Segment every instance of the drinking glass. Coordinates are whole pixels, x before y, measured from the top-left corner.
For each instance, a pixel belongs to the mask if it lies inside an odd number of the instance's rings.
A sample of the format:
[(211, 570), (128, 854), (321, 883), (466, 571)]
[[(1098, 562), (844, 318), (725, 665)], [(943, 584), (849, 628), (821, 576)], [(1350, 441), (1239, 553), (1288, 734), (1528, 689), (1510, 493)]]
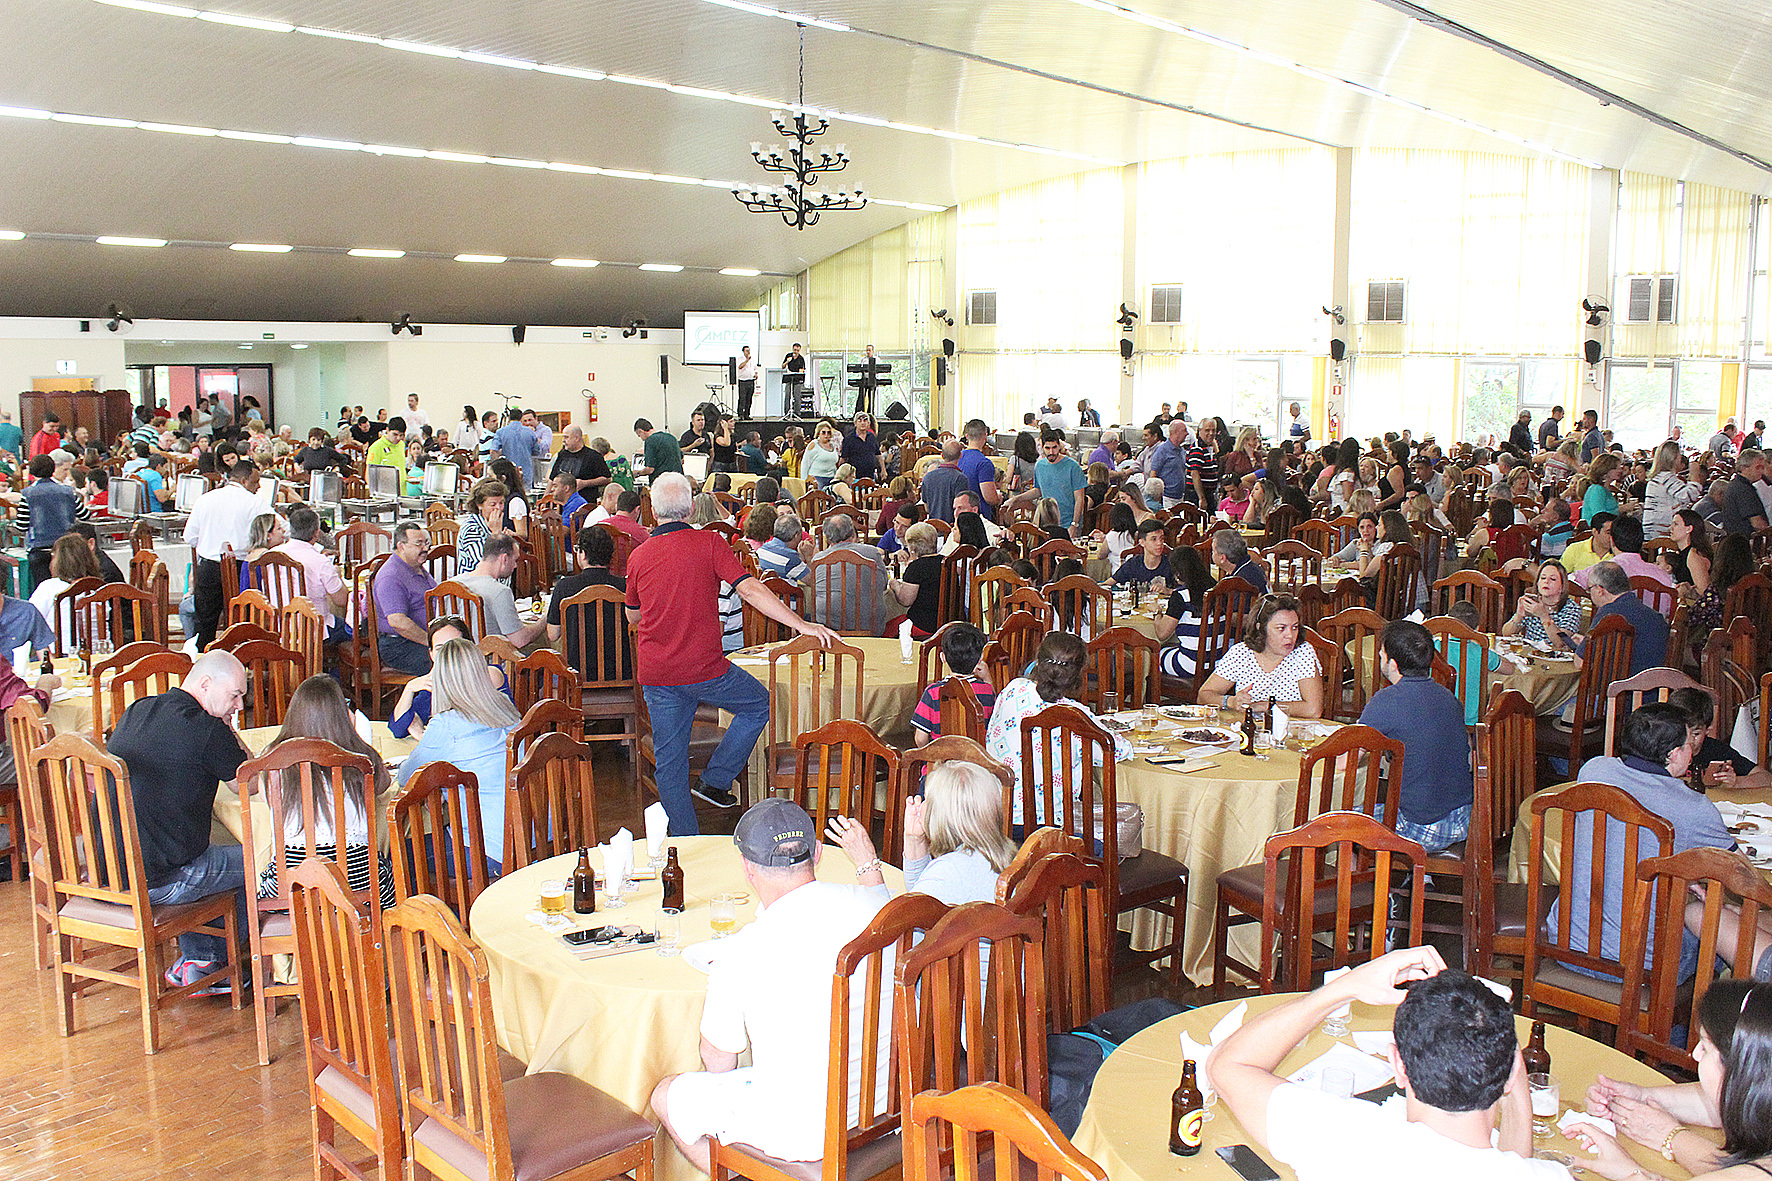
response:
[(1351, 1003), (1342, 1006), (1326, 1015), (1322, 1028), (1324, 1034), (1332, 1038), (1338, 1038), (1346, 1036), (1349, 1031), (1348, 1023), (1351, 1016)]
[(655, 950), (657, 955), (665, 957), (679, 955), (680, 949), (682, 911), (674, 909), (660, 909), (656, 927), (656, 939)]
[(550, 918), (564, 916), (567, 906), (567, 887), (565, 882), (558, 880), (544, 880), (539, 886), (539, 903), (542, 913)]
[(1148, 734), (1155, 734), (1160, 728), (1160, 717), (1156, 703), (1148, 703), (1142, 707), (1141, 720), (1143, 727)]
[(738, 893), (721, 893), (715, 895), (711, 901), (711, 925), (713, 937), (717, 939), (724, 938), (734, 933), (737, 928), (736, 913), (738, 905), (746, 896)]
[(1328, 1067), (1323, 1070), (1321, 1078), (1321, 1090), (1325, 1093), (1344, 1098), (1352, 1098), (1355, 1079), (1352, 1071), (1341, 1067)]
[(606, 872), (602, 879), (605, 895), (603, 906), (608, 909), (614, 909), (625, 907), (626, 902), (622, 895), (626, 891), (625, 874), (613, 874)]
[(1102, 695), (1102, 711), (1104, 716), (1113, 716), (1119, 712), (1121, 702), (1120, 693), (1112, 691), (1104, 691)]
[(1528, 1075), (1528, 1080), (1533, 1118), (1534, 1135), (1543, 1136), (1549, 1135), (1555, 1129), (1555, 1123), (1560, 1111), (1560, 1084), (1551, 1074), (1534, 1073)]

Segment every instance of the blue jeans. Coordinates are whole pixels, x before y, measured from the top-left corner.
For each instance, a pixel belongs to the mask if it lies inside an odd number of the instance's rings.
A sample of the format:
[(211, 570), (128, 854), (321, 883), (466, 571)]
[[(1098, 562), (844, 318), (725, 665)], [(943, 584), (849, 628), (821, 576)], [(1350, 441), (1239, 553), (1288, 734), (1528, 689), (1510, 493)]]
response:
[(378, 633), (377, 638), (379, 657), (383, 665), (398, 672), (420, 675), (431, 671), (431, 652), (426, 646), (399, 635), (391, 633)]
[(769, 690), (744, 670), (732, 665), (724, 675), (698, 683), (670, 686), (642, 686), (652, 723), (658, 792), (669, 817), (669, 833), (674, 836), (700, 835), (690, 792), (689, 742), (696, 711), (701, 704), (713, 705), (734, 715), (701, 778), (709, 786), (727, 791), (742, 771), (770, 718)]
[[(245, 889), (243, 847), (239, 845), (212, 845), (199, 856), (177, 870), (171, 881), (149, 891), (149, 902), (160, 904), (191, 902), (226, 892), (234, 893), (237, 940), (242, 947), (248, 946), (248, 901)], [(221, 934), (188, 933), (179, 936), (180, 958), (219, 963), (227, 958), (226, 942)]]

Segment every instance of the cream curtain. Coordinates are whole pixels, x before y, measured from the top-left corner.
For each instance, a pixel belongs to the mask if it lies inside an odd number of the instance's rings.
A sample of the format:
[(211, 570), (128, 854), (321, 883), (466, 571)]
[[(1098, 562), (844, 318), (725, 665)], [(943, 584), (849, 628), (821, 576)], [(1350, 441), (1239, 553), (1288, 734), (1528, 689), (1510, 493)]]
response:
[(1738, 359), (1741, 353), (1748, 287), (1751, 276), (1752, 208), (1755, 198), (1751, 194), (1688, 182), (1683, 187), (1683, 214), (1680, 240), (1678, 349), (1684, 357)]
[(1612, 339), (1611, 355), (1619, 357), (1670, 356), (1677, 346), (1678, 333), (1672, 325), (1626, 322), (1629, 291), (1625, 276), (1668, 274), (1680, 270), (1680, 182), (1667, 178), (1628, 172), (1621, 174), (1614, 270), (1618, 280), (1613, 296)]

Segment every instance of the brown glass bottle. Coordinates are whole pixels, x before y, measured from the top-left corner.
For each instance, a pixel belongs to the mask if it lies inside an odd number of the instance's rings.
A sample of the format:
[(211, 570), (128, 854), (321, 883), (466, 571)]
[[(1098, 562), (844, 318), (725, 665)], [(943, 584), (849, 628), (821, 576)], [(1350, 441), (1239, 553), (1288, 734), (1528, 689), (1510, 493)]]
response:
[(664, 909), (681, 911), (685, 909), (685, 890), (684, 875), (678, 860), (678, 852), (676, 846), (671, 846), (667, 853), (667, 862), (660, 875), (663, 896), (662, 905)]
[(589, 860), (588, 848), (581, 848), (577, 865), (572, 880), (575, 912), (581, 914), (594, 913), (596, 909), (595, 890), (596, 879)]
[(43, 653), (43, 657), (40, 669), (40, 673), (45, 676), (54, 674), (54, 667), (50, 651), (46, 648)]
[(1180, 1082), (1172, 1097), (1172, 1115), (1169, 1150), (1173, 1155), (1192, 1156), (1200, 1151), (1203, 1139), (1204, 1102), (1196, 1081), (1196, 1067), (1193, 1059), (1185, 1059)]
[(1273, 719), (1277, 706), (1277, 697), (1270, 694), (1266, 711), (1262, 720), (1262, 731), (1268, 733), (1273, 733)]
[(1545, 1023), (1535, 1021), (1532, 1025), (1529, 1043), (1522, 1053), (1522, 1062), (1528, 1074), (1550, 1074), (1552, 1062), (1551, 1057), (1545, 1045)]
[(1241, 725), (1242, 743), (1239, 754), (1247, 755), (1254, 755), (1256, 751), (1256, 740), (1257, 726), (1252, 704), (1245, 707), (1245, 715)]

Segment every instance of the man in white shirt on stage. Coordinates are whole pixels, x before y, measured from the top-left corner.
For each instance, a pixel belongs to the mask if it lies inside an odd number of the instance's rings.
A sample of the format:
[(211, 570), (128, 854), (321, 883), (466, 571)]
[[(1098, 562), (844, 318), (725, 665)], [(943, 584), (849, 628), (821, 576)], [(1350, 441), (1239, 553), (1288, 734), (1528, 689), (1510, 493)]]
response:
[(737, 418), (748, 419), (751, 415), (751, 407), (759, 372), (759, 366), (749, 346), (744, 346), (736, 367), (737, 397)]

